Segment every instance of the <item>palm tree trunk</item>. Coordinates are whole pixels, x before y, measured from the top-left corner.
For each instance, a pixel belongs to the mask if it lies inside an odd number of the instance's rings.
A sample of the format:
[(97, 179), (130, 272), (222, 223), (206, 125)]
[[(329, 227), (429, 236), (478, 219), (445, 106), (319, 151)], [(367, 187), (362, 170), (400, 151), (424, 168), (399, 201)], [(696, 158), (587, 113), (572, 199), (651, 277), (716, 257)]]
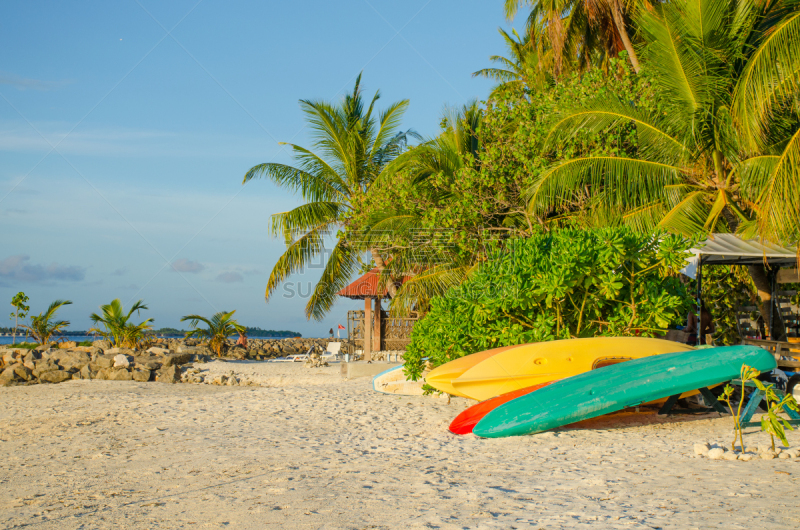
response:
[[(377, 250), (373, 249), (370, 250), (373, 260), (375, 263), (379, 274), (383, 272), (386, 268), (385, 262)], [(397, 291), (397, 287), (393, 281), (389, 281), (387, 285), (387, 292), (392, 299), (395, 296)]]
[[(773, 337), (777, 340), (785, 340), (782, 329), (781, 320), (776, 307), (772, 312), (771, 308), (774, 303), (769, 279), (763, 267), (759, 265), (749, 265), (748, 271), (756, 288), (759, 297), (758, 304), (759, 310), (765, 323), (765, 330), (768, 335)], [(776, 318), (774, 324), (770, 317), (774, 314)]]
[(619, 0), (612, 0), (611, 10), (613, 19), (626, 50), (635, 73), (640, 73), (640, 67), (636, 53), (633, 47), (628, 34)]

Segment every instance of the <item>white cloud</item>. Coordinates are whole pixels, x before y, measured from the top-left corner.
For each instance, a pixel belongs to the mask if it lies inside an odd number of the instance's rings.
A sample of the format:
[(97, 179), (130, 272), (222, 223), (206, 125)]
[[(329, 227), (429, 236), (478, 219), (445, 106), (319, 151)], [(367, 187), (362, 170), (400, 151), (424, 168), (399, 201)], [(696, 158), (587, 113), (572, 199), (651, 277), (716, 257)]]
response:
[(224, 283), (232, 283), (243, 282), (244, 279), (242, 275), (237, 272), (223, 272), (217, 276), (216, 281)]
[(196, 261), (189, 260), (185, 258), (181, 258), (174, 261), (171, 266), (173, 270), (178, 272), (193, 273), (198, 273), (204, 270), (205, 268), (202, 264)]
[(29, 255), (16, 255), (0, 260), (0, 279), (21, 282), (40, 282), (56, 280), (67, 281), (82, 281), (85, 277), (85, 268), (72, 265), (61, 265), (55, 262), (49, 265), (31, 264)]

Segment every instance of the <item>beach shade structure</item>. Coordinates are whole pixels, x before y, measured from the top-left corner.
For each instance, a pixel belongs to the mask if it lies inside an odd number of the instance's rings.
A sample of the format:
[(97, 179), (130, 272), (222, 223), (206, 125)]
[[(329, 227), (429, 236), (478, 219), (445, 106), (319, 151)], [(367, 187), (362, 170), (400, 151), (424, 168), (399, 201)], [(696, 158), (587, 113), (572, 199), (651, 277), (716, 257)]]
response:
[[(339, 291), (336, 295), (355, 300), (364, 300), (364, 309), (363, 330), (348, 329), (348, 337), (352, 340), (357, 340), (357, 335), (362, 335), (363, 360), (372, 361), (372, 351), (377, 351), (381, 349), (382, 325), (381, 319), (382, 315), (381, 300), (390, 298), (388, 287), (381, 279), (380, 272), (377, 267), (372, 269)], [(400, 283), (401, 284), (408, 280), (405, 276)]]
[(612, 365), (564, 379), (503, 404), (487, 413), (473, 428), (473, 433), (482, 437), (502, 437), (537, 433), (682, 393), (723, 383), (739, 376), (742, 366), (746, 365), (766, 373), (776, 368), (776, 361), (770, 353), (756, 346), (741, 345), (678, 352), (652, 356)]
[[(712, 234), (705, 240), (692, 249), (693, 256), (689, 259), (689, 263), (681, 272), (686, 275), (697, 280), (696, 302), (697, 322), (701, 322), (702, 294), (702, 272), (704, 266), (719, 265), (755, 265), (768, 266), (767, 275), (770, 281), (771, 297), (769, 321), (772, 323), (775, 311), (776, 287), (780, 267), (797, 267), (797, 251), (792, 249), (766, 242), (743, 238), (733, 234), (719, 234)], [(774, 333), (774, 326), (768, 326), (768, 333), (770, 339), (775, 340)], [(698, 344), (705, 344), (705, 336), (698, 336)]]
[(638, 337), (591, 337), (526, 344), (504, 349), (474, 365), (449, 382), (457, 394), (481, 401), (521, 389), (579, 374), (608, 365), (659, 354), (692, 350), (691, 346), (661, 339)]

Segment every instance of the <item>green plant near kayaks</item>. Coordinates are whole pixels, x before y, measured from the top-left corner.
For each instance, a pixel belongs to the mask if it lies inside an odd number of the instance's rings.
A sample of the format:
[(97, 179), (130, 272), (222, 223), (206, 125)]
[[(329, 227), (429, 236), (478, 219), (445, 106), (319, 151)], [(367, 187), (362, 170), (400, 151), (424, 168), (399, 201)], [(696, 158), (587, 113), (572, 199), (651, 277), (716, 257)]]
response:
[(100, 306), (102, 316), (94, 313), (89, 316), (95, 325), (102, 324), (104, 330), (96, 327), (89, 330), (90, 333), (95, 333), (112, 342), (117, 347), (135, 348), (148, 330), (153, 328), (149, 325), (154, 320), (149, 318), (136, 325), (129, 321), (133, 313), (149, 309), (141, 300), (137, 301), (126, 314), (120, 299), (115, 299), (109, 304)]
[(761, 430), (770, 434), (773, 452), (775, 448), (775, 436), (779, 438), (785, 446), (789, 445), (785, 435), (785, 429), (794, 430), (790, 423), (777, 415), (788, 410), (800, 412), (797, 402), (791, 394), (786, 394), (783, 398), (779, 398), (772, 384), (765, 384), (758, 379), (759, 371), (747, 365), (743, 365), (740, 372), (741, 390), (739, 404), (735, 408), (730, 401), (735, 389), (731, 384), (727, 384), (718, 399), (726, 402), (734, 420), (734, 439), (731, 450), (735, 450), (735, 443), (738, 438), (742, 452), (746, 451), (743, 439), (743, 429), (740, 418), (745, 398), (746, 383), (751, 382), (764, 394), (767, 405), (767, 411), (761, 418)]
[(741, 389), (738, 406), (734, 406), (731, 401), (732, 396), (736, 389), (730, 383), (726, 385), (722, 393), (718, 398), (719, 401), (724, 401), (728, 406), (734, 421), (734, 439), (731, 444), (732, 451), (735, 451), (735, 444), (738, 438), (742, 452), (746, 451), (743, 439), (743, 429), (741, 423), (741, 415), (744, 402), (746, 384), (748, 381), (755, 380), (760, 373), (758, 370), (746, 365), (742, 365), (740, 373)]
[[(222, 311), (217, 313), (210, 319), (197, 315), (188, 315), (181, 318), (181, 322), (186, 321), (191, 321), (190, 325), (194, 328), (186, 333), (186, 337), (196, 337), (208, 339), (210, 348), (220, 357), (229, 336), (235, 333), (244, 333), (246, 328), (232, 318), (236, 310), (228, 312)], [(201, 322), (205, 323), (207, 327), (205, 330), (196, 326)]]
[(799, 411), (797, 402), (791, 394), (787, 394), (781, 399), (779, 399), (774, 389), (774, 385), (766, 385), (761, 381), (754, 379), (753, 381), (757, 388), (763, 392), (768, 406), (767, 413), (761, 416), (761, 430), (770, 434), (772, 445), (772, 450), (775, 451), (775, 437), (779, 437), (785, 448), (789, 445), (785, 433), (785, 429), (795, 430), (788, 421), (778, 416), (779, 413), (784, 412), (788, 409), (797, 412)]
[(52, 336), (70, 325), (70, 321), (60, 320), (54, 320), (56, 312), (63, 306), (73, 304), (68, 300), (57, 300), (52, 302), (46, 311), (30, 318), (30, 325), (24, 327), (30, 331), (31, 335), (38, 344), (43, 345), (48, 344)]

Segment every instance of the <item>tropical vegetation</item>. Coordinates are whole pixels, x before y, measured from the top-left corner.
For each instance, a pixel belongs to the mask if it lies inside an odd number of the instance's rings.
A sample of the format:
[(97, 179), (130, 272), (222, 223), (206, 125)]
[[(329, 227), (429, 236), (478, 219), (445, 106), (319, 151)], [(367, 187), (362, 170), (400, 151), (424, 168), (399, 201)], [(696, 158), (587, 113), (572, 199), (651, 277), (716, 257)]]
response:
[(29, 301), (29, 297), (23, 292), (19, 292), (11, 299), (11, 304), (14, 308), (14, 311), (9, 316), (14, 319), (14, 327), (12, 333), (12, 344), (15, 344), (17, 327), (19, 326), (19, 319), (22, 318), (24, 319), (31, 307), (25, 304)]
[[(399, 132), (399, 126), (409, 100), (395, 102), (379, 113), (375, 106), (381, 95), (377, 91), (368, 104), (362, 97), (360, 73), (352, 92), (336, 105), (323, 101), (301, 100), (300, 104), (314, 136), (313, 150), (289, 143), (296, 159), (296, 167), (271, 162), (254, 166), (245, 175), (243, 184), (257, 178), (268, 178), (278, 185), (301, 195), (306, 203), (290, 211), (272, 215), (272, 235), (284, 237), (287, 249), (274, 266), (267, 283), (265, 296), (267, 300), (289, 275), (308, 266), (316, 256), (323, 254), (326, 261), (321, 277), (306, 306), (306, 317), (320, 319), (330, 310), (339, 290), (347, 285), (350, 278), (362, 265), (361, 252), (367, 250), (357, 234), (346, 235), (351, 216), (357, 211), (373, 184), (400, 153), (408, 138), (417, 136), (413, 131)], [(371, 251), (371, 257), (379, 269), (385, 267), (383, 257), (376, 251)], [(330, 253), (325, 252), (325, 238), (336, 235), (337, 241)]]
[(151, 323), (153, 319), (149, 318), (137, 324), (130, 321), (132, 314), (149, 308), (139, 299), (126, 313), (120, 299), (115, 299), (109, 304), (100, 306), (101, 314), (91, 313), (90, 318), (95, 325), (103, 325), (103, 330), (97, 327), (90, 329), (88, 333), (95, 333), (110, 341), (116, 346), (120, 347), (135, 348), (144, 337), (147, 331), (152, 329)]
[[(208, 340), (208, 347), (220, 357), (227, 346), (227, 338), (236, 333), (245, 333), (245, 327), (239, 324), (233, 317), (235, 310), (230, 312), (220, 311), (213, 315), (210, 319), (199, 315), (188, 315), (181, 318), (181, 322), (190, 321), (190, 325), (193, 329), (185, 333), (187, 337), (197, 337)], [(197, 327), (200, 322), (205, 324), (207, 328), (199, 328)]]
[(567, 229), (536, 234), (528, 238), (510, 240), (490, 253), (487, 260), (461, 285), (434, 299), (429, 314), (415, 326), (411, 342), (405, 355), (407, 375), (419, 378), (426, 364), (433, 367), (477, 351), (532, 342), (595, 336), (653, 336), (665, 332), (668, 327), (681, 322), (692, 300), (677, 274), (685, 264), (692, 241), (680, 236), (664, 234), (640, 235), (627, 228), (606, 228), (589, 230)]
[[(514, 328), (509, 317), (488, 301), (459, 294), (490, 272), (508, 274), (507, 256), (530, 244), (530, 253), (545, 239), (601, 251), (585, 241), (600, 237), (596, 229), (620, 230), (632, 238), (674, 237), (676, 257), (688, 243), (722, 231), (796, 247), (800, 236), (800, 4), (795, 0), (676, 0), (661, 2), (505, 0), (507, 18), (526, 13), (525, 31), (499, 31), (509, 53), (490, 57), (493, 66), (473, 73), (499, 82), (487, 100), (444, 109), (436, 137), (421, 139), (409, 133), (396, 135), (407, 101), (391, 107), (390, 131), (378, 142), (377, 125), (368, 126), (375, 99), (366, 111), (359, 94), (360, 85), (338, 105), (301, 101), (317, 136), (313, 152), (293, 145), (299, 164), (295, 167), (267, 164), (251, 168), (244, 181), (263, 176), (300, 193), (308, 204), (273, 218), (273, 234), (285, 236), (288, 250), (275, 266), (267, 287), (268, 297), (288, 275), (308, 265), (310, 257), (324, 252), (321, 230), (337, 228), (337, 241), (320, 283), (306, 309), (307, 317), (320, 318), (330, 309), (335, 293), (356, 273), (376, 266), (391, 298), (391, 311), (426, 315), (414, 329), (413, 356), (459, 355), (512, 340), (532, 340), (588, 334), (645, 332), (638, 328), (577, 326), (577, 321), (551, 328)], [(718, 322), (718, 343), (736, 341), (734, 308), (760, 302), (762, 315), (769, 315), (770, 295), (763, 266), (709, 269), (704, 293)], [(685, 296), (676, 294), (674, 265), (652, 284), (677, 297), (665, 320), (673, 325), (686, 316)], [(477, 303), (496, 308), (479, 325), (468, 316)], [(552, 318), (556, 306), (538, 307), (528, 318)], [(602, 319), (610, 323), (626, 314), (623, 306), (615, 306)], [(554, 296), (562, 287), (551, 282), (546, 289)], [(661, 329), (663, 322), (651, 322), (641, 328)]]
[(70, 322), (65, 320), (55, 320), (55, 315), (62, 306), (73, 304), (68, 300), (56, 300), (50, 304), (47, 310), (35, 316), (30, 316), (30, 324), (23, 327), (29, 330), (31, 335), (36, 342), (41, 345), (45, 345), (50, 343), (52, 337), (69, 326)]

